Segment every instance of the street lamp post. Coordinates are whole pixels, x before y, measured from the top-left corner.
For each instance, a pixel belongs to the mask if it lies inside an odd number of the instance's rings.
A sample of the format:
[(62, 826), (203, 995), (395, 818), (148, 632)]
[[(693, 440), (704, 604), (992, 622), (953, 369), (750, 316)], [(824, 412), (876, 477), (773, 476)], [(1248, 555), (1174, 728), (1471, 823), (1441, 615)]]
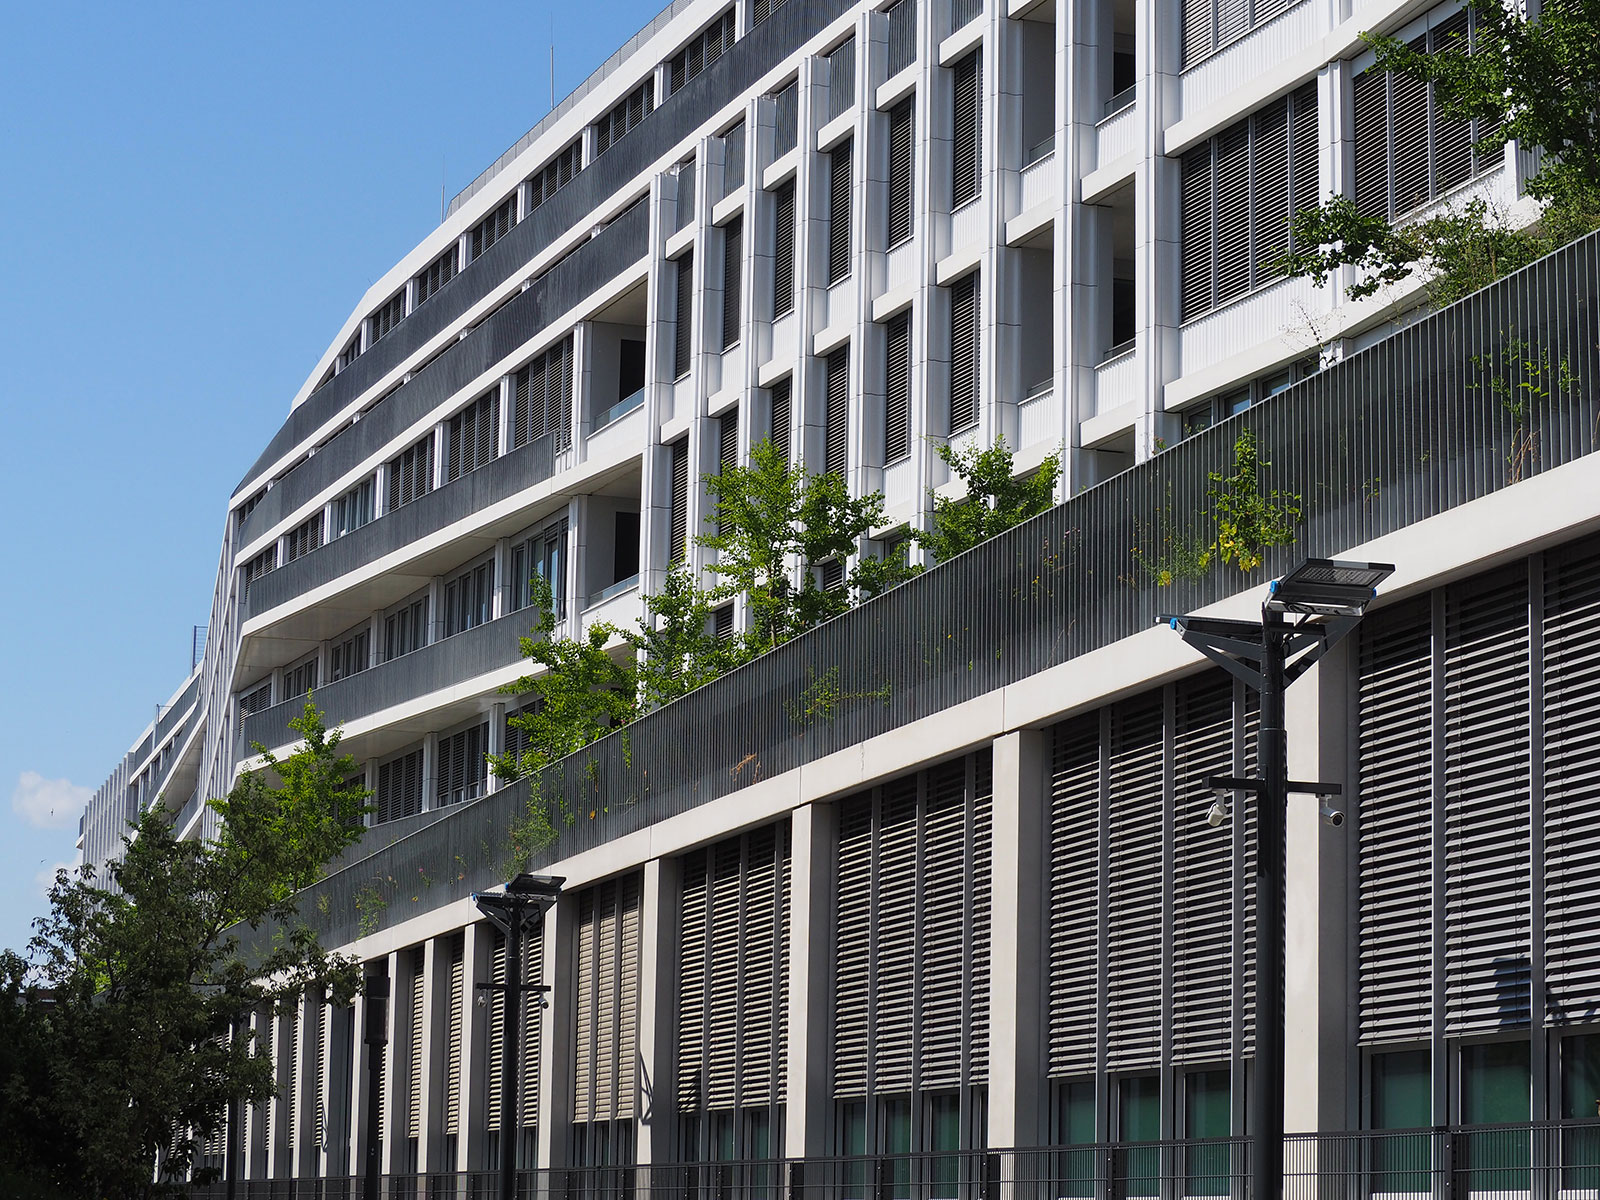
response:
[(390, 994), (390, 981), (387, 975), (368, 975), (364, 981), (364, 1041), (368, 1048), (368, 1065), (364, 1175), (364, 1194), (368, 1200), (378, 1200), (381, 1170), (381, 1110), (383, 1059), (388, 1041), (387, 1007)]
[[(1309, 793), (1323, 798), (1323, 817), (1330, 825), (1342, 825), (1343, 817), (1326, 799), (1341, 792), (1339, 784), (1288, 780), (1284, 690), (1355, 628), (1375, 594), (1376, 586), (1395, 571), (1392, 565), (1310, 559), (1271, 584), (1260, 623), (1188, 616), (1162, 616), (1186, 641), (1258, 692), (1260, 703), (1258, 743), (1260, 778), (1211, 777), (1207, 785), (1220, 792), (1248, 792), (1257, 800), (1255, 1013), (1256, 1021), (1255, 1081), (1248, 1160), (1252, 1200), (1281, 1200), (1283, 1179), (1284, 905), (1283, 885), (1284, 829), (1288, 794)], [(1226, 819), (1226, 811), (1213, 806), (1213, 825)]]
[(525, 991), (541, 995), (547, 990), (543, 985), (521, 983), (523, 939), (527, 931), (557, 899), (565, 879), (521, 873), (505, 885), (504, 892), (474, 893), (472, 898), (481, 912), (506, 934), (507, 944), (505, 982), (478, 982), (479, 992), (500, 992), (506, 1005), (501, 1051), (501, 1077), (502, 1081), (500, 1159), (500, 1200), (514, 1200), (516, 1173), (515, 1115), (518, 1092), (518, 1057), (516, 1051), (520, 1041), (520, 1005), (515, 1003)]

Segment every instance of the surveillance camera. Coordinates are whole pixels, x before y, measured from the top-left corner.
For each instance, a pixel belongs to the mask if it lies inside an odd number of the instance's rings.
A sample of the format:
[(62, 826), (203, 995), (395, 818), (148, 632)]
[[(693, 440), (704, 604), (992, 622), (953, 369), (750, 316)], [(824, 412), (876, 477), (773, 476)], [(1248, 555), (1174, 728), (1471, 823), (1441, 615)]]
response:
[(1327, 796), (1320, 796), (1320, 814), (1324, 823), (1333, 828), (1338, 828), (1343, 825), (1345, 818), (1345, 812), (1335, 806), (1331, 797)]
[(1213, 828), (1219, 827), (1228, 822), (1230, 814), (1227, 801), (1219, 796), (1210, 807), (1207, 813), (1206, 818), (1208, 825)]
[(481, 1008), (486, 1007), (488, 1002), (487, 993), (480, 990), (477, 996), (477, 1006)]

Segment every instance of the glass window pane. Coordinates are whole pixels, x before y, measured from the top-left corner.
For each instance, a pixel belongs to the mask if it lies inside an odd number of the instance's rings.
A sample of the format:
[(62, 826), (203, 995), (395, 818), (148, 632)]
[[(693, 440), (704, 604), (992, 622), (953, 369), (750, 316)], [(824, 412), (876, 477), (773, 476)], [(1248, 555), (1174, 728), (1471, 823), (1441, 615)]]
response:
[[(1370, 1061), (1369, 1115), (1371, 1128), (1379, 1130), (1421, 1128), (1432, 1124), (1430, 1055), (1426, 1049), (1373, 1055)], [(1431, 1185), (1431, 1152), (1428, 1134), (1392, 1136), (1375, 1140), (1373, 1148), (1374, 1192), (1428, 1192)]]
[[(1191, 1139), (1227, 1138), (1231, 1130), (1230, 1095), (1230, 1072), (1225, 1069), (1189, 1073), (1184, 1080), (1184, 1136)], [(1190, 1147), (1187, 1152), (1187, 1196), (1214, 1196), (1230, 1194), (1230, 1145), (1224, 1142), (1216, 1145)]]
[[(1063, 1146), (1092, 1145), (1096, 1142), (1095, 1092), (1093, 1080), (1080, 1080), (1062, 1084), (1057, 1090), (1056, 1129), (1056, 1142)], [(1055, 1175), (1058, 1181), (1056, 1195), (1066, 1198), (1087, 1198), (1095, 1195), (1096, 1169), (1094, 1152), (1087, 1150), (1058, 1154)]]
[[(1592, 1118), (1600, 1114), (1600, 1034), (1586, 1034), (1562, 1039), (1560, 1046), (1561, 1116), (1568, 1119)], [(1583, 1190), (1593, 1193), (1600, 1188), (1600, 1126), (1562, 1130), (1563, 1188), (1570, 1191)]]
[[(1123, 1077), (1117, 1083), (1117, 1140), (1124, 1142), (1154, 1142), (1160, 1138), (1160, 1082), (1158, 1076)], [(1126, 1185), (1124, 1194), (1129, 1197), (1155, 1196), (1159, 1193), (1160, 1173), (1160, 1149), (1152, 1146), (1125, 1151)]]
[[(1520, 1041), (1461, 1047), (1461, 1119), (1464, 1124), (1524, 1123), (1530, 1119), (1531, 1083), (1529, 1043)], [(1530, 1136), (1527, 1130), (1510, 1129), (1463, 1135), (1462, 1140), (1470, 1190), (1525, 1191), (1529, 1187)]]

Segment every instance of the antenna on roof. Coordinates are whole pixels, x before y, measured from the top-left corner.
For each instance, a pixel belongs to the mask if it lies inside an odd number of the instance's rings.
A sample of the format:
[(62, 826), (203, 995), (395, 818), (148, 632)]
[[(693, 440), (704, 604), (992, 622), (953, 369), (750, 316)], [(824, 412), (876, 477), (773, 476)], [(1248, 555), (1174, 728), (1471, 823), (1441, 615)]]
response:
[(441, 154), (441, 192), (440, 223), (442, 224), (446, 215), (446, 180), (445, 157)]
[(555, 68), (555, 56), (553, 26), (553, 11), (550, 16), (550, 108), (553, 113), (556, 101)]

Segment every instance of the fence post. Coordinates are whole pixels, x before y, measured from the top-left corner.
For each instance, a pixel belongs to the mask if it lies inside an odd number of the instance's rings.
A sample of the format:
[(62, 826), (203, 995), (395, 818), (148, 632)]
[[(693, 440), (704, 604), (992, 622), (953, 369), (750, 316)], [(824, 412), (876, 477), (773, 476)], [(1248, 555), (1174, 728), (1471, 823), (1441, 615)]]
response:
[[(1453, 1132), (1448, 1127), (1436, 1130), (1438, 1144), (1438, 1158), (1440, 1177), (1438, 1192), (1441, 1200), (1455, 1200), (1458, 1194), (1457, 1183), (1457, 1149)], [(1464, 1199), (1465, 1194), (1459, 1193)]]
[(1000, 1200), (1001, 1169), (1000, 1154), (993, 1152), (984, 1154), (984, 1167), (981, 1192), (982, 1200)]
[(1117, 1147), (1108, 1146), (1102, 1152), (1103, 1195), (1105, 1200), (1123, 1200), (1123, 1190), (1119, 1168), (1121, 1156)]
[(799, 1160), (790, 1160), (788, 1164), (788, 1200), (800, 1200), (804, 1185), (804, 1171), (803, 1162)]

